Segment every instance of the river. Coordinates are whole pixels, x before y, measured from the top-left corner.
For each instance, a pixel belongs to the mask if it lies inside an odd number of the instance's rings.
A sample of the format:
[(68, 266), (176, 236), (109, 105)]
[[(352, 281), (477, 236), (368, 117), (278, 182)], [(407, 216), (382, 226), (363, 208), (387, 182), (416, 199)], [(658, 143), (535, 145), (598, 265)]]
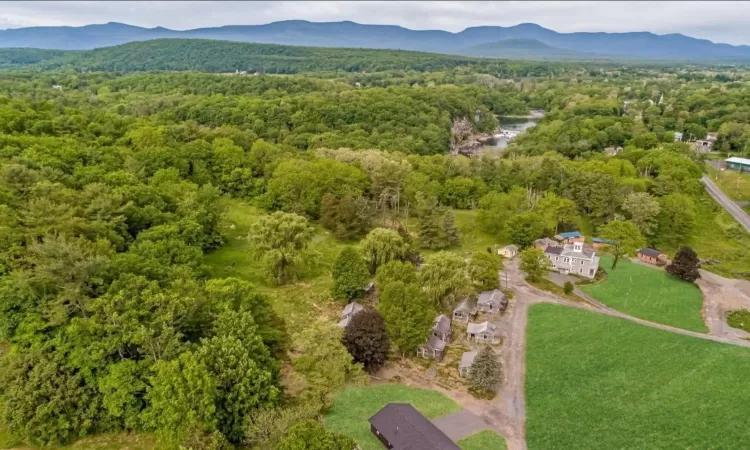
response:
[[(522, 117), (516, 117), (498, 116), (499, 127), (501, 131), (508, 131), (512, 133), (520, 133), (536, 125), (542, 117), (530, 117), (526, 118)], [(512, 138), (506, 136), (501, 134), (497, 134), (494, 136), (482, 141), (488, 149), (505, 149)]]

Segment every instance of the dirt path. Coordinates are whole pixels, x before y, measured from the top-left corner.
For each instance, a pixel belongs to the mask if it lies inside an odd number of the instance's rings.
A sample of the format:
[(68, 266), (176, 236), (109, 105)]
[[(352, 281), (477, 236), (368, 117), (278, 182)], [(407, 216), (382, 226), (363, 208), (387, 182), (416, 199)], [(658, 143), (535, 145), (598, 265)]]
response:
[(730, 279), (725, 278), (711, 272), (700, 270), (701, 276), (697, 283), (704, 296), (703, 315), (710, 334), (714, 336), (737, 340), (750, 337), (750, 333), (730, 327), (726, 322), (726, 316), (729, 311), (745, 308), (750, 308), (750, 281)]

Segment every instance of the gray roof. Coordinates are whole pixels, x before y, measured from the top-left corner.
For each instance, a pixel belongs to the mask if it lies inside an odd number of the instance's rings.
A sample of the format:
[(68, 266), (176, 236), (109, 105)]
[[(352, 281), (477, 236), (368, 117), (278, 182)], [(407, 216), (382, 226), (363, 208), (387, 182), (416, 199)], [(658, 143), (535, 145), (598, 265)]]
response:
[(534, 241), (534, 244), (543, 244), (543, 245), (556, 247), (558, 246), (558, 242), (552, 239), (548, 238), (542, 238)]
[(463, 353), (459, 366), (459, 368), (463, 368), (470, 367), (473, 363), (474, 360), (478, 353), (478, 351), (469, 351)]
[(652, 257), (657, 258), (662, 255), (664, 255), (664, 253), (658, 250), (649, 248), (642, 248), (637, 251), (640, 254), (644, 254), (644, 255)]
[(427, 348), (434, 350), (443, 351), (447, 345), (446, 342), (437, 337), (433, 335), (427, 340), (426, 345)]
[(544, 251), (544, 253), (550, 254), (559, 255), (562, 253), (563, 249), (564, 248), (560, 247), (548, 246)]
[(441, 313), (435, 320), (433, 330), (439, 333), (446, 334), (451, 331), (451, 319)]
[(595, 252), (591, 250), (584, 248), (580, 251), (574, 251), (574, 244), (566, 244), (560, 254), (564, 256), (579, 258), (584, 259), (592, 259), (595, 254)]
[(513, 251), (517, 251), (518, 249), (519, 248), (515, 245), (511, 244), (511, 245), (504, 246), (502, 249), (508, 249)]
[(485, 291), (480, 294), (478, 300), (478, 305), (490, 305), (501, 306), (506, 297), (501, 291), (496, 289), (491, 291)]
[(338, 322), (338, 326), (342, 328), (346, 328), (350, 322), (352, 318), (352, 316), (349, 316), (345, 318)]
[(393, 450), (461, 450), (458, 446), (410, 404), (402, 403), (389, 403), (369, 419), (372, 426), (393, 446)]
[(463, 311), (470, 314), (475, 314), (477, 311), (477, 307), (476, 300), (472, 297), (467, 297), (454, 309), (454, 313), (458, 311)]
[(351, 302), (345, 306), (341, 314), (341, 317), (344, 317), (348, 315), (353, 315), (363, 310), (364, 308), (363, 306), (356, 302)]
[(487, 321), (481, 323), (469, 323), (467, 326), (467, 332), (471, 334), (477, 334), (481, 333), (488, 332), (495, 334), (497, 331), (497, 326), (494, 324)]

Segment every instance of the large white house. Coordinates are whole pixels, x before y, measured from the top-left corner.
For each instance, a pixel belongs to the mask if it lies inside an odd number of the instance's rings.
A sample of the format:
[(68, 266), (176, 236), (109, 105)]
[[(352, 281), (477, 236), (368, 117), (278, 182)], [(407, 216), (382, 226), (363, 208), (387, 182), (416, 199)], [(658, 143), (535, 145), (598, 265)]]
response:
[(594, 250), (590, 249), (584, 249), (584, 244), (579, 242), (564, 245), (564, 247), (547, 247), (544, 251), (545, 256), (551, 261), (551, 269), (563, 274), (574, 274), (588, 278), (594, 278), (599, 266), (599, 258)]

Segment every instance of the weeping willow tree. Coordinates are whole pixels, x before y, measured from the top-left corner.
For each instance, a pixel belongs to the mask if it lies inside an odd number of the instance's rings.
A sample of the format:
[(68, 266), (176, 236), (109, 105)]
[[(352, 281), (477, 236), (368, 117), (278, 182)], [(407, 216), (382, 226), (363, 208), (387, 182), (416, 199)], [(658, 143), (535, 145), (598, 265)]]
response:
[(376, 228), (369, 232), (361, 244), (361, 251), (371, 273), (375, 273), (378, 267), (392, 261), (404, 258), (407, 252), (407, 246), (402, 237), (394, 230), (383, 228)]

